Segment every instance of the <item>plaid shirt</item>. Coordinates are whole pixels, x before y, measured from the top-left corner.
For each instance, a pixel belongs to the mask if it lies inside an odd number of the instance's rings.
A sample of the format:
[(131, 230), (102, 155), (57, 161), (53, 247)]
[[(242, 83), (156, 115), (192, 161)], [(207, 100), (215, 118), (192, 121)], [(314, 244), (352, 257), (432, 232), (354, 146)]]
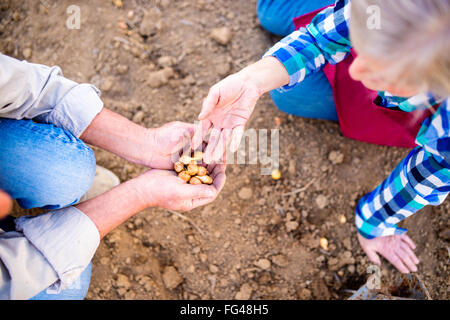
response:
[[(377, 104), (384, 107), (397, 109), (409, 112), (414, 110), (428, 108), (442, 102), (436, 113), (424, 121), (416, 138), (417, 147), (411, 151), (407, 157), (403, 159), (386, 180), (379, 185), (374, 191), (364, 196), (357, 204), (355, 222), (359, 233), (366, 238), (370, 238), (404, 233), (408, 230), (397, 227), (397, 223), (421, 209), (427, 205), (439, 205), (444, 201), (450, 190), (450, 99), (445, 100), (439, 99), (431, 94), (422, 94), (409, 98), (396, 97), (386, 92), (379, 92), (377, 99)], [(320, 12), (306, 28), (302, 28), (292, 33), (273, 46), (264, 56), (274, 56), (282, 62), (290, 76), (290, 83), (278, 90), (285, 91), (294, 87), (309, 75), (321, 70), (326, 63), (336, 64), (345, 59), (350, 52), (351, 46), (349, 38), (349, 24), (351, 0), (337, 0), (334, 6), (329, 7)]]

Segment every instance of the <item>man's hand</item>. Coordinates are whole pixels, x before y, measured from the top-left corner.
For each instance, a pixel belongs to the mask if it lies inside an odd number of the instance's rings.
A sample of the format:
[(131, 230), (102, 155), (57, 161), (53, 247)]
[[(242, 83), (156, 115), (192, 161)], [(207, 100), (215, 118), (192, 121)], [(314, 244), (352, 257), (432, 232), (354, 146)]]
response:
[(245, 126), (251, 115), (260, 96), (266, 92), (286, 84), (289, 82), (289, 76), (285, 68), (276, 58), (269, 57), (263, 59), (224, 79), (212, 87), (203, 103), (201, 112), (198, 117), (201, 122), (195, 133), (194, 140), (194, 148), (200, 146), (208, 131), (212, 128), (207, 147), (205, 151), (205, 163), (213, 162), (221, 159), (225, 153), (228, 145), (230, 145), (230, 151), (235, 152), (238, 148), (245, 130)]
[(370, 261), (380, 266), (381, 262), (378, 254), (380, 254), (396, 267), (400, 272), (405, 273), (416, 272), (417, 268), (416, 266), (419, 262), (419, 260), (413, 251), (416, 247), (413, 241), (405, 234), (379, 237), (371, 239), (367, 239), (358, 234), (359, 241), (364, 251), (367, 255)]
[(12, 208), (12, 201), (8, 194), (0, 190), (0, 219), (4, 218), (11, 210)]
[(184, 147), (190, 148), (194, 131), (194, 125), (187, 123), (176, 121), (165, 124), (161, 128), (149, 129), (148, 149), (142, 152), (147, 155), (146, 157), (145, 164), (149, 167), (155, 169), (173, 169), (174, 159)]
[(213, 185), (192, 185), (188, 184), (178, 177), (175, 172), (166, 170), (151, 170), (137, 178), (137, 191), (141, 196), (146, 207), (160, 207), (171, 210), (188, 211), (207, 204), (213, 201), (222, 189), (225, 183), (225, 165), (211, 165), (212, 170), (210, 175), (214, 180)]

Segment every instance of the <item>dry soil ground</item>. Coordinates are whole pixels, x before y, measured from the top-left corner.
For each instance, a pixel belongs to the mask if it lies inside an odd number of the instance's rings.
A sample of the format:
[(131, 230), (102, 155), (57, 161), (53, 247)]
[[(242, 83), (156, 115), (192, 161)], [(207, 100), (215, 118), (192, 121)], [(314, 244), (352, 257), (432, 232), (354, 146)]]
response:
[[(409, 150), (371, 145), (347, 139), (341, 135), (337, 123), (289, 117), (275, 108), (266, 95), (259, 102), (248, 127), (258, 129), (280, 129), (281, 169), (283, 177), (278, 182), (260, 174), (260, 165), (230, 165), (227, 170), (227, 185), (214, 203), (186, 214), (187, 220), (161, 209), (149, 209), (137, 215), (107, 236), (101, 244), (93, 260), (93, 275), (87, 299), (248, 299), (345, 299), (350, 295), (347, 290), (357, 289), (367, 278), (368, 261), (357, 242), (354, 224), (354, 209), (356, 201), (383, 180)], [(145, 126), (154, 127), (176, 120), (191, 122), (195, 120), (209, 87), (222, 78), (256, 60), (277, 40), (260, 28), (255, 12), (256, 0), (123, 0), (123, 7), (117, 7), (112, 1), (62, 0), (41, 0), (12, 1), (0, 0), (0, 51), (17, 58), (48, 65), (59, 65), (67, 77), (79, 82), (90, 82), (102, 89), (102, 97), (107, 107)], [(421, 261), (419, 273), (434, 299), (449, 299), (449, 227), (448, 210), (450, 205), (447, 201), (440, 207), (426, 208), (403, 223), (417, 244), (417, 253)], [(104, 151), (95, 149), (98, 163), (116, 173), (123, 182), (146, 170)], [(80, 30), (71, 30), (65, 25), (69, 15), (65, 10), (73, 3), (81, 8)], [(219, 44), (209, 36), (215, 27), (227, 27), (232, 33), (232, 39), (225, 45)], [(385, 262), (382, 269), (384, 282), (397, 273)], [(318, 239), (325, 236), (329, 241), (329, 251), (321, 250)], [(155, 79), (153, 72), (170, 67), (165, 77)], [(282, 195), (309, 184), (307, 190), (287, 196)], [(17, 207), (14, 214), (24, 214)], [(346, 223), (339, 222), (343, 215)]]

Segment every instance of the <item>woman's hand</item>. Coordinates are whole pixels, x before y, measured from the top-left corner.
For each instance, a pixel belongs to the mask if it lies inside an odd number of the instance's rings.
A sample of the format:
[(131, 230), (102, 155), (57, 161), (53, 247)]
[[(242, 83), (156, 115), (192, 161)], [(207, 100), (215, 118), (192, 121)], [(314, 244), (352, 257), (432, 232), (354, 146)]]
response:
[(212, 128), (207, 147), (205, 151), (205, 163), (213, 162), (222, 159), (229, 144), (232, 152), (236, 151), (244, 134), (245, 126), (251, 115), (260, 96), (266, 92), (286, 84), (289, 82), (289, 76), (283, 65), (275, 58), (271, 57), (267, 57), (245, 68), (239, 72), (229, 76), (216, 84), (212, 87), (203, 103), (201, 112), (199, 115), (200, 125), (196, 129), (194, 137), (194, 148), (200, 146), (208, 131)]
[(370, 261), (380, 266), (381, 262), (378, 254), (380, 254), (396, 267), (400, 272), (404, 273), (417, 272), (417, 268), (416, 266), (419, 262), (419, 260), (413, 251), (416, 247), (414, 243), (406, 234), (402, 235), (397, 235), (378, 237), (371, 239), (367, 239), (358, 234), (359, 241), (364, 251), (367, 255)]
[(210, 175), (214, 181), (212, 185), (194, 185), (188, 184), (178, 177), (175, 172), (166, 170), (151, 170), (136, 178), (137, 187), (136, 192), (140, 194), (145, 207), (160, 207), (171, 210), (188, 211), (211, 202), (216, 198), (224, 186), (226, 178), (225, 173), (225, 165), (210, 165), (211, 173)]

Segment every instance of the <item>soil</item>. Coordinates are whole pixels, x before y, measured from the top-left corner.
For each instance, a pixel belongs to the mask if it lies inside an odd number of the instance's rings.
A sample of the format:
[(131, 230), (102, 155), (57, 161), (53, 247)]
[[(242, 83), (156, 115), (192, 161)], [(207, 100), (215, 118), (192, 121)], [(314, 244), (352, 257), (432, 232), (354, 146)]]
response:
[[(260, 173), (261, 165), (230, 165), (227, 169), (227, 184), (217, 200), (209, 205), (184, 214), (185, 219), (166, 210), (155, 208), (141, 212), (108, 235), (101, 243), (93, 260), (93, 273), (87, 299), (344, 299), (367, 281), (369, 262), (358, 243), (354, 223), (355, 202), (382, 181), (409, 151), (404, 149), (372, 145), (342, 137), (337, 123), (293, 117), (278, 111), (267, 94), (258, 103), (248, 128), (280, 130), (280, 167), (282, 178), (276, 181)], [(92, 83), (100, 88), (105, 106), (146, 127), (157, 127), (171, 121), (194, 122), (210, 86), (226, 76), (259, 59), (264, 52), (278, 40), (260, 27), (256, 15), (256, 0), (239, 1), (225, 0), (131, 0), (115, 1), (32, 0), (18, 1), (0, 0), (0, 51), (6, 54), (40, 64), (61, 66), (65, 76), (75, 81)], [(421, 261), (418, 273), (434, 299), (450, 299), (448, 201), (438, 207), (427, 207), (401, 224), (418, 245), (416, 251)], [(111, 170), (125, 182), (146, 170), (103, 150), (95, 149), (98, 164)], [(81, 29), (70, 29), (65, 25), (69, 15), (65, 10), (74, 3), (81, 8)], [(382, 267), (383, 280), (399, 275), (385, 260)], [(328, 238), (328, 250), (321, 249), (318, 241), (323, 237)], [(304, 186), (308, 186), (304, 191), (283, 196)], [(13, 216), (25, 213), (16, 206)]]

